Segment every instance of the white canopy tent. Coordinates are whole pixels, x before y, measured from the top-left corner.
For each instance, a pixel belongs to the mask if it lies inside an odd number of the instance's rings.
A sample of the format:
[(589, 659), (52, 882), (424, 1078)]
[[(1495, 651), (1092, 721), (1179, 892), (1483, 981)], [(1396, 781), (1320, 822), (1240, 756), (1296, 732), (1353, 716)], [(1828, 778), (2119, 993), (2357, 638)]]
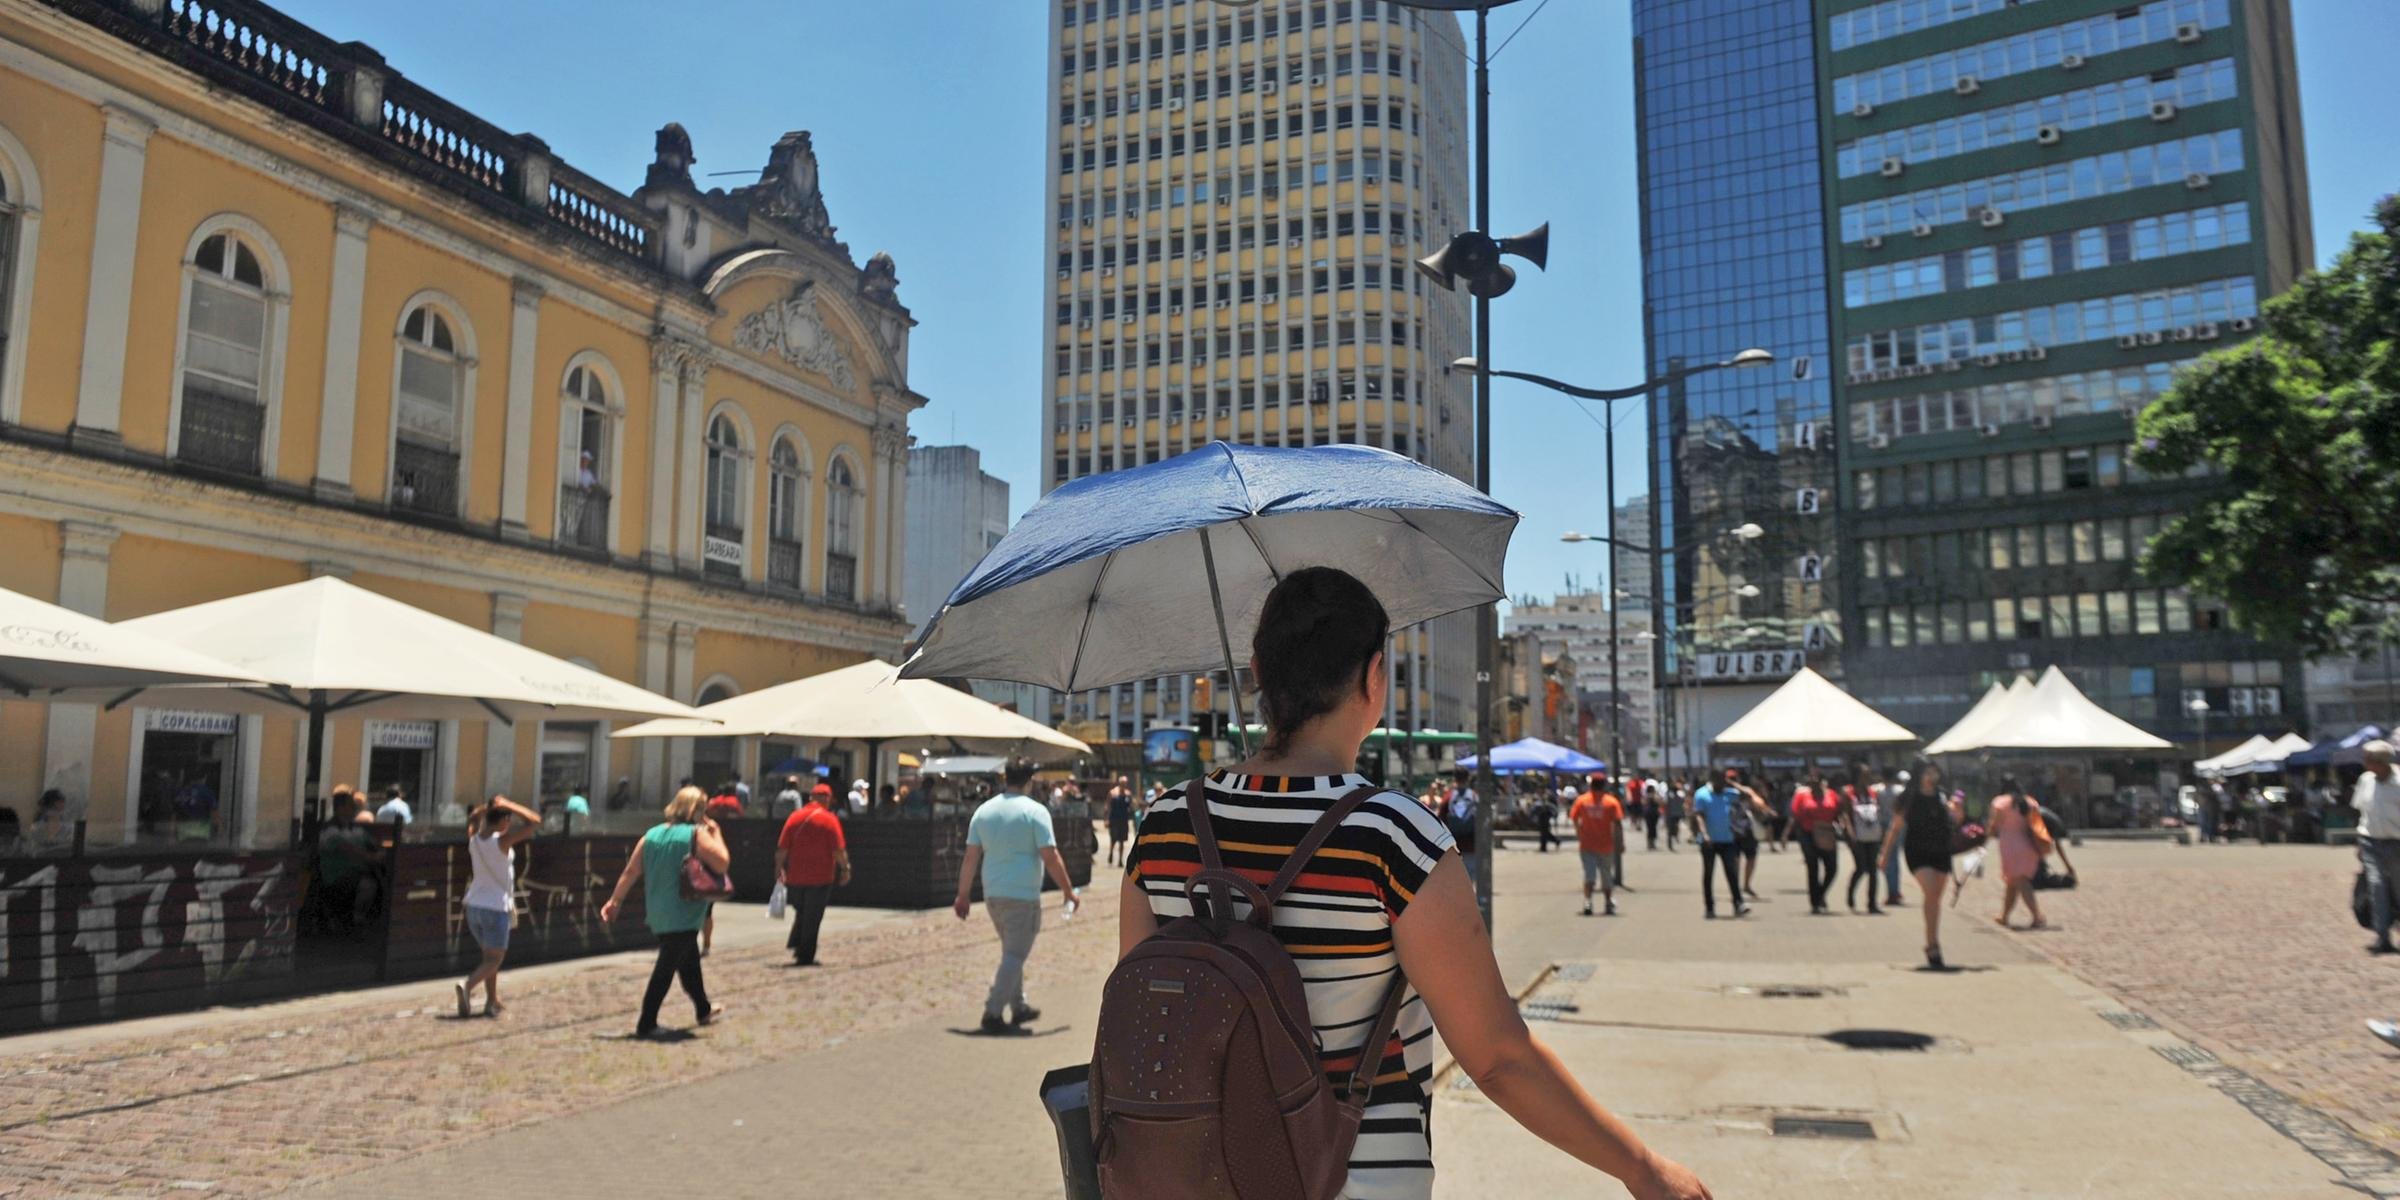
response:
[(1901, 744), (1916, 742), (1915, 734), (1866, 705), (1814, 671), (1806, 667), (1718, 735), (1711, 744), (1718, 748)]
[(37, 700), (51, 699), (64, 689), (90, 688), (123, 690), (165, 684), (263, 682), (254, 674), (166, 640), (10, 591), (0, 590), (0, 687), (20, 697)]
[[(1961, 719), (1925, 747), (1924, 753), (1929, 756), (1954, 753), (1972, 748), (1976, 743), (1973, 739), (2001, 718), (2019, 692), (2012, 687), (1995, 682)], [(2016, 683), (2024, 685), (2024, 690), (2030, 690), (2030, 682), (2020, 675)]]
[(2234, 773), (2272, 750), (2273, 743), (2262, 735), (2254, 735), (2230, 750), (2211, 758), (2200, 760), (2194, 764), (2195, 772), (2203, 777), (2214, 778)]
[(334, 578), (324, 577), (129, 620), (118, 627), (159, 642), (198, 648), (257, 679), (259, 683), (90, 689), (76, 698), (116, 706), (139, 695), (160, 694), (183, 707), (278, 716), (306, 715), (309, 799), (321, 794), (324, 721), (334, 715), (383, 715), (413, 719), (598, 720), (698, 715), (696, 710), (652, 692)]
[(615, 738), (704, 737), (766, 737), (867, 743), (872, 749), (895, 741), (913, 749), (936, 749), (985, 754), (1017, 754), (1041, 761), (1057, 761), (1091, 753), (1089, 745), (1025, 717), (932, 680), (899, 679), (892, 663), (873, 660), (723, 700), (696, 710), (699, 720), (657, 720), (615, 732)]
[(2009, 704), (1992, 723), (1975, 733), (1972, 745), (1961, 749), (2048, 751), (2128, 751), (2172, 749), (2172, 744), (2108, 712), (2081, 692), (2057, 665), (2051, 665), (2029, 691)]

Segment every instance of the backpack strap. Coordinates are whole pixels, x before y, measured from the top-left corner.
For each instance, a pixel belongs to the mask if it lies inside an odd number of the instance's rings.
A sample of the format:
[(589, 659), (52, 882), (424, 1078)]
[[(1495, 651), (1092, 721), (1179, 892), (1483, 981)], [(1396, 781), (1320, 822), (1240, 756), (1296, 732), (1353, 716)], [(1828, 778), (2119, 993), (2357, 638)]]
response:
[(1239, 892), (1253, 907), (1252, 922), (1263, 929), (1271, 919), (1272, 899), (1252, 881), (1224, 867), (1206, 805), (1205, 774), (1192, 780), (1186, 792), (1187, 810), (1202, 868), (1185, 882), (1185, 893), (1196, 914), (1227, 923), (1234, 921), (1233, 893)]
[(1356, 788), (1341, 797), (1307, 830), (1265, 892), (1270, 902), (1279, 901), (1316, 853), (1345, 819), (1363, 805), (1365, 801), (1385, 789), (1369, 784)]
[(1387, 1050), (1403, 1005), (1407, 987), (1406, 980), (1395, 965), (1395, 977), (1387, 992), (1381, 1009), (1361, 1047), (1360, 1057), (1339, 1101), (1346, 1107), (1364, 1111), (1374, 1081), (1387, 1061)]

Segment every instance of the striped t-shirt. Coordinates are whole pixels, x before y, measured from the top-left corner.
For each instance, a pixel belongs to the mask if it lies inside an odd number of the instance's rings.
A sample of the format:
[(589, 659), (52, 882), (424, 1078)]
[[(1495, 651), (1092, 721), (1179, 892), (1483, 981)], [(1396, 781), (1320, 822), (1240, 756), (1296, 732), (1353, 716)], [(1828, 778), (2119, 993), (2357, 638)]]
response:
[[(1412, 798), (1387, 790), (1367, 800), (1336, 829), (1276, 906), (1271, 929), (1292, 956), (1303, 980), (1326, 1074), (1336, 1087), (1346, 1084), (1398, 966), (1390, 929), (1453, 841), (1442, 823)], [(1403, 1008), (1381, 1072), (1372, 1085), (1344, 1196), (1350, 1200), (1427, 1200), (1433, 1177), (1429, 1137), (1432, 1024), (1421, 998), (1412, 995)], [(1209, 819), (1225, 865), (1262, 886), (1270, 883), (1308, 828), (1339, 798), (1368, 782), (1363, 776), (1295, 777), (1232, 775), (1219, 770), (1208, 777)], [(1200, 866), (1186, 802), (1187, 788), (1172, 788), (1149, 808), (1126, 866), (1161, 921), (1192, 914), (1183, 884)]]

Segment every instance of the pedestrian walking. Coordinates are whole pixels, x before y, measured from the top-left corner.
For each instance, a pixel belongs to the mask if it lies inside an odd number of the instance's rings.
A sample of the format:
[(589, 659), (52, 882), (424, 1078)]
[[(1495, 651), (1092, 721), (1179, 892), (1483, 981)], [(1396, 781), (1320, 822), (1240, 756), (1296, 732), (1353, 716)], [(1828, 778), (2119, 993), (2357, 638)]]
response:
[(1124, 853), (1130, 844), (1133, 813), (1133, 792), (1126, 777), (1121, 774), (1108, 794), (1106, 815), (1109, 839), (1107, 861), (1112, 865), (1121, 864)]
[(1006, 1034), (1039, 1018), (1040, 1011), (1025, 1001), (1023, 982), (1025, 966), (1040, 931), (1040, 892), (1045, 871), (1065, 897), (1066, 913), (1071, 916), (1080, 898), (1059, 852), (1049, 808), (1026, 794), (1036, 770), (1031, 762), (1015, 758), (1004, 766), (1002, 791), (979, 805), (969, 822), (966, 855), (962, 864), (953, 909), (959, 920), (969, 917), (973, 884), (980, 878), (987, 912), (1001, 941), (1001, 958), (986, 1000), (980, 1031), (987, 1034)]
[(1575, 830), (1584, 878), (1582, 916), (1593, 916), (1592, 898), (1596, 882), (1603, 894), (1606, 915), (1617, 915), (1614, 894), (1616, 886), (1610, 860), (1620, 851), (1625, 815), (1620, 800), (1609, 792), (1604, 777), (1594, 776), (1591, 781), (1591, 789), (1577, 798), (1568, 816)]
[(1736, 820), (1750, 813), (1747, 790), (1738, 784), (1738, 771), (1726, 767), (1717, 783), (1702, 785), (1692, 797), (1692, 835), (1701, 852), (1704, 907), (1707, 918), (1717, 917), (1714, 883), (1715, 875), (1721, 864), (1735, 917), (1749, 915), (1738, 873), (1740, 851)]
[[(1548, 792), (1539, 794), (1533, 806), (1532, 814), (1536, 824), (1539, 852), (1547, 853), (1558, 840), (1553, 829), (1558, 805)], [(1571, 821), (1574, 801), (1570, 801), (1568, 807)]]
[(832, 809), (833, 795), (830, 784), (816, 784), (811, 801), (787, 816), (778, 837), (776, 855), (777, 877), (784, 887), (793, 922), (786, 946), (797, 966), (816, 966), (820, 927), (833, 889), (850, 881), (851, 869), (842, 822)]
[(1776, 815), (1773, 809), (1756, 790), (1742, 784), (1739, 770), (1730, 770), (1728, 777), (1737, 791), (1731, 811), (1735, 845), (1741, 859), (1741, 896), (1754, 900), (1760, 895), (1755, 888), (1755, 873), (1758, 862), (1762, 828), (1772, 830)]
[(745, 816), (746, 806), (738, 780), (728, 780), (721, 784), (705, 804), (706, 814), (711, 820), (720, 823)]
[(2400, 771), (2395, 771), (2393, 746), (2385, 740), (2374, 740), (2362, 747), (2365, 765), (2354, 786), (2351, 803), (2359, 815), (2356, 832), (2359, 856), (2369, 892), (2370, 911), (2375, 939), (2367, 951), (2380, 955), (2395, 952), (2391, 932), (2395, 909), (2400, 907)]
[(1866, 883), (1867, 913), (1880, 916), (1883, 910), (1878, 901), (1879, 870), (1877, 860), (1887, 821), (1879, 786), (1862, 772), (1859, 785), (1854, 785), (1848, 816), (1850, 846), (1854, 865), (1847, 889), (1847, 902), (1849, 909), (1856, 912), (1860, 882)]
[(1666, 809), (1663, 819), (1666, 847), (1669, 852), (1675, 852), (1678, 836), (1688, 816), (1690, 789), (1687, 780), (1677, 778), (1666, 791), (1665, 801)]
[[(808, 802), (809, 792), (803, 789), (798, 775), (786, 775), (771, 804), (770, 816), (779, 820), (786, 820)], [(823, 789), (825, 796), (830, 799), (831, 787), (821, 783), (815, 786)]]
[(1470, 880), (1481, 880), (1478, 860), (1477, 825), (1478, 795), (1462, 771), (1449, 794), (1444, 815), (1445, 823), (1454, 844), (1459, 850)]
[[(1267, 737), (1253, 757), (1161, 799), (1135, 847), (1121, 891), (1120, 944), (1129, 953), (1171, 919), (1195, 915), (1185, 885), (1206, 867), (1223, 866), (1245, 882), (1224, 911), (1237, 917), (1264, 899), (1268, 932), (1302, 965), (1310, 1052), (1318, 1053), (1331, 1086), (1346, 1089), (1363, 1061), (1380, 1062), (1364, 1086), (1362, 1123), (1331, 1122), (1351, 1144), (1293, 1146), (1301, 1160), (1347, 1153), (1345, 1195), (1427, 1200), (1435, 1186), (1429, 1135), (1434, 1034), (1490, 1100), (1553, 1145), (1617, 1178), (1644, 1200), (1704, 1200), (1708, 1190), (1687, 1170), (1654, 1152), (1596, 1101), (1530, 1033), (1498, 971), (1470, 880), (1444, 821), (1399, 793), (1375, 790), (1354, 769), (1360, 745), (1385, 712), (1387, 615), (1367, 586), (1338, 569), (1306, 568), (1286, 573), (1263, 603), (1250, 662)], [(1166, 1190), (1121, 1183), (1111, 1195), (1197, 1195), (1198, 1182), (1176, 1178)], [(1363, 1045), (1398, 1000), (1384, 1045)], [(1273, 1111), (1228, 1116), (1284, 1129)], [(1330, 825), (1320, 824), (1338, 804), (1351, 806)]]
[(537, 813), (497, 793), (470, 815), (466, 827), (470, 882), (462, 903), (464, 925), (483, 953), (479, 966), (462, 982), (454, 986), (457, 1016), (470, 1017), (472, 995), (480, 985), (485, 994), (485, 1015), (498, 1018), (505, 1010), (498, 996), (497, 981), (508, 946), (514, 909), (515, 881), (513, 850), (540, 832), (542, 819)]
[(1844, 840), (1841, 798), (1820, 772), (1795, 791), (1790, 802), (1791, 829), (1798, 840), (1804, 863), (1812, 915), (1830, 915), (1829, 890), (1838, 873), (1838, 852)]
[(2003, 905), (1995, 921), (2005, 929), (2020, 897), (2030, 917), (2029, 929), (2042, 929), (2046, 925), (2034, 893), (2034, 878), (2052, 840), (2037, 803), (2020, 790), (2014, 776), (2003, 777), (2001, 792), (1989, 805), (1985, 822), (1990, 840), (1997, 845), (2004, 888)]
[(1941, 795), (1939, 769), (1930, 760), (1918, 759), (1911, 770), (1904, 800), (1891, 815), (1880, 856), (1889, 862), (1897, 847), (1908, 868), (1919, 884), (1924, 926), (1924, 952), (1927, 965), (1936, 971), (1946, 969), (1940, 946), (1939, 928), (1943, 892), (1949, 882), (1957, 815)]
[(1663, 786), (1655, 779), (1643, 777), (1637, 779), (1639, 812), (1646, 832), (1646, 850), (1653, 851), (1658, 849), (1664, 807), (1662, 798)]
[(603, 922), (614, 922), (627, 892), (636, 882), (644, 885), (645, 921), (657, 940), (657, 953), (633, 1036), (648, 1039), (658, 1034), (658, 1016), (670, 984), (678, 982), (694, 1006), (697, 1026), (709, 1026), (727, 1014), (724, 1004), (712, 1004), (706, 993), (699, 940), (711, 906), (705, 901), (685, 897), (682, 887), (687, 857), (714, 872), (723, 872), (730, 866), (730, 855), (719, 827), (704, 812), (709, 797), (697, 787), (685, 786), (665, 807), (662, 822), (649, 829), (637, 844), (601, 912)]

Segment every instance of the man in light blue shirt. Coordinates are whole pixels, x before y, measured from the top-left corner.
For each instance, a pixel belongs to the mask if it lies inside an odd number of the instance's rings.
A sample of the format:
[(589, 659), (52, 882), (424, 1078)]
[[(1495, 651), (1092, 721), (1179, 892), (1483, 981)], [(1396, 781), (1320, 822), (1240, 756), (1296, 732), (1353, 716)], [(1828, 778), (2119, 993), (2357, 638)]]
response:
[(1080, 899), (1059, 852), (1049, 809), (1025, 793), (1035, 772), (1031, 762), (1013, 758), (1004, 766), (1002, 791), (979, 806), (969, 821), (966, 851), (953, 910), (962, 921), (969, 916), (973, 884), (980, 878), (987, 910), (1001, 941), (1001, 960), (986, 1002), (980, 1032), (1005, 1035), (1038, 1019), (1041, 1012), (1024, 1001), (1023, 971), (1040, 928), (1040, 892), (1045, 872), (1066, 897), (1066, 913), (1071, 916)]
[(1694, 839), (1700, 848), (1703, 866), (1703, 895), (1707, 918), (1717, 917), (1713, 882), (1720, 860), (1731, 892), (1735, 917), (1748, 915), (1736, 867), (1741, 857), (1737, 833), (1746, 826), (1752, 805), (1761, 804), (1754, 793), (1740, 784), (1737, 769), (1726, 768), (1718, 782), (1701, 786), (1693, 796), (1691, 817)]

